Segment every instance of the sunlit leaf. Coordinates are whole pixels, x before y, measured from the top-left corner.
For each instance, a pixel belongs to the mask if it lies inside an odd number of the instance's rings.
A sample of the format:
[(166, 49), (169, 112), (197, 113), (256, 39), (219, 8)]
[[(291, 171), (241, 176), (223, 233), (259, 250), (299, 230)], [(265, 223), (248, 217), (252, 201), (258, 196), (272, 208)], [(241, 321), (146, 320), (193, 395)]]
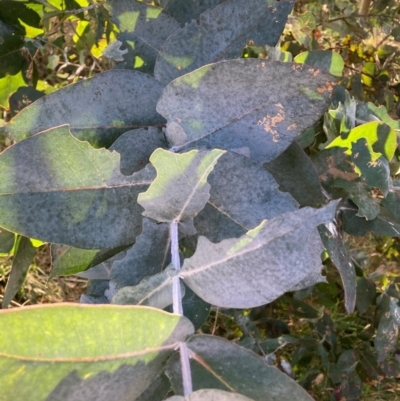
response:
[(145, 209), (144, 215), (160, 222), (185, 221), (194, 217), (197, 213), (203, 209), (209, 198), (209, 192), (210, 186), (207, 182), (207, 178), (217, 162), (217, 160), (226, 152), (216, 149), (208, 152), (195, 150), (182, 154), (177, 154), (161, 149), (157, 149), (150, 158), (150, 161), (157, 171), (157, 176), (153, 183), (146, 192), (139, 195), (138, 200), (139, 204)]
[[(22, 401), (31, 400), (40, 401), (60, 399), (67, 400), (81, 400), (87, 398), (87, 394), (91, 394), (91, 399), (105, 401), (111, 398), (136, 400), (150, 385), (162, 371), (164, 364), (178, 343), (194, 332), (191, 323), (183, 317), (146, 307), (100, 306), (89, 306), (64, 304), (44, 307), (32, 307), (0, 312), (1, 341), (0, 348), (0, 364), (2, 391), (2, 398), (9, 400)], [(65, 329), (73, 326), (73, 330)]]
[(111, 248), (132, 244), (141, 230), (142, 222), (142, 207), (136, 203), (138, 193), (145, 191), (156, 175), (154, 169), (149, 166), (131, 176), (121, 175), (119, 168), (119, 154), (103, 149), (94, 149), (86, 142), (79, 141), (70, 134), (68, 128), (64, 126), (35, 135), (20, 142), (4, 151), (0, 156), (0, 169), (4, 175), (0, 183), (0, 208), (8, 212), (0, 214), (0, 225), (11, 231), (49, 242), (90, 249)]
[[(335, 80), (331, 75), (311, 67), (305, 65), (253, 59), (241, 59), (221, 62), (203, 67), (173, 81), (165, 88), (156, 108), (168, 121), (166, 133), (169, 141), (178, 149), (193, 147), (206, 148), (219, 148), (233, 150), (247, 148), (249, 156), (257, 162), (262, 163), (272, 160), (285, 150), (297, 135), (316, 122), (328, 104)], [(253, 91), (248, 91), (250, 81)]]
[(247, 0), (244, 8), (242, 0), (228, 0), (213, 8), (208, 10), (201, 14), (198, 22), (194, 19), (171, 35), (163, 45), (157, 59), (155, 69), (155, 77), (161, 82), (167, 84), (176, 78), (205, 65), (223, 60), (239, 58), (247, 41), (251, 40), (258, 44), (267, 44), (271, 46), (275, 46), (284, 28), (284, 22), (293, 7), (294, 0), (285, 0), (278, 2), (272, 2), (268, 0)]
[(300, 53), (294, 58), (294, 62), (310, 65), (327, 71), (333, 75), (341, 77), (343, 73), (344, 65), (343, 59), (340, 54), (332, 51), (324, 50), (313, 50)]
[(238, 239), (227, 239), (215, 245), (204, 237), (199, 238), (195, 254), (190, 259), (185, 259), (180, 276), (191, 289), (206, 301), (214, 305), (231, 308), (247, 308), (259, 306), (271, 302), (285, 292), (289, 291), (305, 278), (315, 268), (322, 268), (321, 261), (311, 257), (313, 248), (310, 249), (310, 238), (319, 224), (331, 221), (334, 215), (337, 202), (333, 202), (322, 209), (314, 209), (306, 207), (297, 211), (282, 214), (268, 221), (264, 221), (257, 227)]
[(69, 124), (72, 134), (82, 140), (88, 141), (96, 147), (109, 146), (123, 133), (130, 129), (161, 124), (165, 121), (155, 110), (155, 106), (163, 88), (161, 84), (148, 75), (133, 71), (112, 70), (97, 75), (91, 78), (63, 88), (49, 95), (43, 97), (27, 107), (10, 121), (5, 127), (5, 133), (14, 139), (20, 140), (50, 128), (65, 124)]

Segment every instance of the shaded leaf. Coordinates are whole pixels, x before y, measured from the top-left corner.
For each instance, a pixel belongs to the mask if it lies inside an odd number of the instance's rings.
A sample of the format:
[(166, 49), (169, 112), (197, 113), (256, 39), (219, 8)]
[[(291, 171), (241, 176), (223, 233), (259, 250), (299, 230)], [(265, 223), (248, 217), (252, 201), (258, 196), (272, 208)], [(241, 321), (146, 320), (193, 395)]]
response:
[(311, 160), (298, 144), (295, 140), (285, 151), (271, 162), (264, 164), (264, 166), (273, 176), (280, 186), (280, 191), (289, 192), (298, 203), (302, 206), (316, 206), (324, 202), (324, 198), (322, 194), (318, 176)]
[(328, 252), (329, 256), (334, 264), (337, 268), (341, 277), (345, 293), (345, 305), (347, 313), (353, 313), (356, 302), (356, 290), (357, 286), (356, 279), (355, 268), (344, 244), (341, 234), (333, 223), (330, 223), (325, 225), (320, 225), (318, 228), (323, 243)]
[[(126, 286), (117, 291), (112, 300), (112, 304), (129, 305), (136, 305), (151, 306), (162, 310), (173, 303), (172, 278), (180, 273), (171, 265), (162, 272), (146, 277), (137, 286)], [(185, 291), (183, 284), (181, 284), (181, 294), (184, 295)]]
[[(256, 401), (291, 401), (295, 399), (299, 401), (312, 400), (305, 390), (286, 375), (274, 367), (268, 366), (263, 358), (248, 350), (221, 338), (204, 335), (194, 335), (186, 342), (191, 354), (190, 364), (194, 391), (206, 388), (218, 389), (244, 395)], [(182, 394), (181, 368), (178, 354), (174, 354), (167, 363), (167, 375), (170, 379), (175, 394)]]
[(374, 342), (375, 349), (378, 355), (378, 362), (383, 362), (389, 355), (394, 349), (398, 343), (399, 326), (396, 323), (390, 311), (386, 311), (381, 317)]
[(262, 220), (272, 218), (280, 214), (298, 209), (298, 205), (291, 195), (279, 191), (278, 186), (272, 175), (259, 165), (248, 158), (235, 152), (226, 152), (220, 159), (209, 176), (208, 182), (211, 186), (210, 195), (207, 205), (194, 220), (198, 234), (205, 236), (213, 243), (227, 238), (238, 237), (260, 224)]
[(11, 95), (9, 99), (10, 107), (12, 116), (16, 115), (19, 112), (24, 108), (45, 95), (44, 93), (37, 90), (32, 87), (23, 86), (18, 88), (18, 90)]
[[(272, 160), (285, 150), (297, 135), (316, 122), (328, 104), (334, 83), (334, 78), (328, 74), (304, 65), (252, 59), (242, 59), (225, 61), (203, 67), (173, 81), (165, 88), (156, 108), (168, 121), (166, 134), (168, 139), (176, 148), (181, 149), (185, 147), (235, 149), (247, 148), (251, 158), (258, 162), (263, 163)], [(250, 81), (252, 85), (252, 92), (248, 91)]]
[(333, 219), (335, 211), (336, 203), (334, 202), (324, 208), (316, 210), (307, 207), (294, 212), (285, 213), (268, 221), (264, 221), (257, 227), (238, 239), (227, 239), (215, 245), (204, 237), (199, 238), (197, 249), (193, 257), (185, 260), (180, 276), (189, 287), (207, 302), (217, 306), (233, 308), (250, 308), (269, 303), (294, 287), (316, 268), (315, 263), (321, 269), (321, 261), (316, 261), (310, 248), (309, 239), (318, 225)]
[(124, 50), (128, 50), (127, 54), (123, 56), (123, 62), (118, 65), (119, 68), (137, 69), (143, 72), (152, 74), (156, 58), (162, 45), (170, 35), (180, 28), (178, 23), (160, 8), (134, 0), (106, 0), (104, 5), (111, 15), (111, 20), (119, 28), (119, 33), (117, 37), (118, 41), (122, 42)]
[(56, 276), (66, 276), (76, 274), (87, 270), (98, 265), (127, 248), (127, 246), (125, 246), (109, 249), (80, 249), (63, 245), (51, 244), (52, 264), (52, 269), (48, 279), (50, 279)]
[(345, 189), (348, 194), (350, 198), (358, 207), (358, 211), (357, 216), (364, 217), (368, 220), (373, 220), (378, 216), (380, 212), (380, 208), (379, 199), (373, 197), (372, 193), (370, 188), (362, 182), (356, 181), (346, 181), (339, 178), (334, 183), (335, 187)]
[(12, 249), (14, 246), (15, 238), (15, 234), (4, 229), (0, 227), (0, 253), (10, 253)]
[(275, 46), (283, 30), (288, 14), (292, 11), (294, 0), (286, 0), (272, 3), (267, 0), (247, 0), (245, 8), (241, 0), (228, 0), (213, 8), (205, 11), (199, 16), (199, 21), (193, 20), (172, 34), (163, 45), (157, 59), (154, 72), (155, 76), (160, 82), (167, 84), (176, 78), (205, 65), (224, 60), (238, 58), (242, 53), (246, 43), (250, 39), (256, 43)]
[(357, 293), (356, 306), (358, 311), (362, 314), (366, 313), (368, 309), (373, 303), (376, 297), (376, 287), (375, 283), (371, 280), (365, 277), (361, 277), (357, 282)]
[(356, 112), (357, 119), (362, 122), (376, 121), (377, 117), (381, 121), (385, 123), (393, 129), (399, 132), (400, 130), (400, 121), (392, 119), (389, 115), (385, 106), (381, 106), (377, 107), (372, 103), (368, 102), (366, 103), (362, 102), (358, 102)]
[(95, 147), (108, 147), (123, 133), (130, 129), (155, 125), (163, 124), (164, 120), (154, 109), (163, 87), (160, 83), (148, 75), (133, 71), (112, 70), (96, 75), (92, 78), (70, 85), (43, 97), (24, 109), (4, 127), (5, 131), (12, 139), (20, 140), (50, 128), (69, 123), (72, 134), (79, 139), (88, 141)]
[(167, 399), (167, 401), (227, 401), (252, 401), (251, 399), (242, 395), (238, 394), (233, 394), (229, 392), (213, 389), (207, 389), (203, 390), (199, 390), (190, 394), (185, 397), (181, 396), (174, 396)]
[(21, 288), (24, 282), (30, 266), (35, 255), (36, 251), (29, 238), (23, 237), (17, 237), (12, 265), (10, 274), (8, 278), (1, 306), (3, 309), (7, 308), (14, 297)]
[(140, 129), (127, 131), (116, 140), (109, 149), (112, 150), (116, 150), (121, 156), (120, 169), (122, 174), (126, 175), (130, 175), (140, 170), (149, 163), (150, 155), (158, 148), (162, 148), (166, 149), (167, 145), (164, 136), (160, 130), (151, 126), (149, 129)]
[(369, 144), (370, 144), (375, 152), (383, 154), (389, 162), (393, 157), (397, 146), (397, 139), (396, 132), (386, 124), (374, 121), (376, 122), (370, 122), (366, 124), (360, 125), (352, 129), (346, 138), (339, 136), (332, 142), (331, 142), (327, 148), (338, 147), (345, 148), (355, 154), (354, 147), (354, 143), (358, 142), (360, 139), (364, 139)]
[(136, 203), (137, 195), (148, 187), (156, 175), (151, 165), (127, 178), (119, 172), (119, 154), (103, 149), (94, 149), (86, 142), (80, 142), (71, 135), (67, 127), (60, 127), (28, 138), (5, 150), (0, 156), (0, 169), (4, 174), (5, 179), (0, 182), (0, 208), (8, 212), (0, 215), (0, 225), (11, 231), (49, 242), (90, 249), (111, 248), (132, 244), (141, 230), (143, 209)]
[(185, 0), (159, 0), (160, 6), (174, 18), (183, 26), (186, 23), (188, 23), (195, 19), (197, 20), (201, 14), (205, 11), (214, 7), (225, 0), (193, 0), (189, 2)]
[(143, 218), (143, 229), (132, 248), (129, 249), (125, 257), (113, 263), (110, 274), (110, 278), (120, 287), (137, 285), (144, 277), (161, 272), (170, 262), (170, 232), (168, 224), (157, 224), (146, 218)]
[(10, 94), (14, 93), (19, 87), (27, 85), (23, 72), (19, 72), (14, 75), (7, 75), (0, 79), (0, 105), (7, 109), (9, 108), (9, 98)]
[(135, 401), (160, 401), (164, 400), (170, 390), (171, 385), (168, 379), (165, 374), (160, 375), (148, 388), (145, 392), (141, 394), (139, 398)]
[(294, 58), (294, 62), (304, 64), (310, 65), (324, 70), (329, 72), (333, 75), (340, 77), (342, 76), (344, 67), (344, 63), (343, 59), (341, 55), (335, 52), (328, 50), (313, 50), (300, 53)]
[(125, 50), (120, 49), (122, 42), (121, 42), (117, 40), (113, 42), (112, 42), (103, 50), (102, 55), (115, 61), (124, 61), (124, 54), (128, 53), (128, 49), (123, 49)]
[(368, 186), (372, 187), (379, 188), (385, 196), (389, 193), (390, 169), (387, 159), (379, 154), (374, 152), (368, 142), (364, 139), (360, 139), (354, 144), (353, 142), (351, 160), (358, 168), (361, 174), (361, 179), (365, 181)]
[(150, 161), (157, 171), (157, 177), (147, 191), (139, 195), (138, 202), (145, 210), (144, 215), (160, 222), (185, 221), (194, 217), (197, 213), (203, 209), (209, 197), (209, 192), (210, 186), (207, 182), (207, 178), (214, 167), (217, 161), (225, 152), (217, 149), (208, 152), (193, 150), (184, 154), (177, 154), (161, 149), (157, 149), (150, 158)]
[[(178, 343), (194, 332), (190, 322), (183, 317), (144, 307), (98, 306), (81, 306), (64, 304), (44, 307), (32, 307), (0, 312), (1, 331), (0, 360), (2, 375), (2, 396), (17, 401), (32, 399), (39, 401), (64, 399), (69, 401), (88, 398), (83, 394), (90, 394), (90, 400), (130, 399), (135, 400), (153, 381), (160, 373), (166, 360)], [(65, 330), (65, 327), (74, 327), (74, 330)]]

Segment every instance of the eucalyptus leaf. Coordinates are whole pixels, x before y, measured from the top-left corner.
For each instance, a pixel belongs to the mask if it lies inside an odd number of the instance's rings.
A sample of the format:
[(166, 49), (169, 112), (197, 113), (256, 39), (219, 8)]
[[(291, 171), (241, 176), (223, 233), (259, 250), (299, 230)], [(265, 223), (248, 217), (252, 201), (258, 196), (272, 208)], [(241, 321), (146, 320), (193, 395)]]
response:
[(182, 26), (190, 22), (195, 19), (197, 20), (201, 14), (205, 11), (214, 7), (226, 0), (194, 0), (190, 1), (184, 0), (159, 0), (160, 6), (169, 14), (179, 22)]
[[(73, 400), (104, 401), (112, 399), (126, 399), (135, 400), (146, 390), (162, 371), (163, 365), (178, 343), (194, 332), (190, 322), (183, 317), (146, 307), (96, 306), (81, 306), (64, 304), (26, 308), (0, 312), (1, 331), (0, 362), (2, 393), (2, 398), (17, 401)], [(72, 331), (65, 327), (75, 327)]]
[[(336, 202), (332, 203), (321, 209), (304, 208), (297, 211), (282, 214), (268, 221), (264, 221), (257, 227), (238, 239), (227, 239), (215, 245), (204, 237), (200, 237), (195, 254), (184, 262), (180, 276), (189, 287), (198, 295), (206, 301), (217, 306), (233, 308), (249, 308), (259, 306), (271, 302), (285, 292), (289, 291), (305, 278), (317, 267), (310, 265), (311, 252), (309, 239), (318, 225), (332, 220), (335, 214)], [(320, 260), (317, 265), (322, 268)]]
[(374, 342), (374, 345), (378, 355), (378, 362), (383, 362), (395, 348), (398, 343), (399, 326), (396, 323), (390, 311), (386, 311), (381, 317)]
[(368, 308), (372, 305), (376, 297), (376, 285), (372, 280), (365, 277), (361, 277), (357, 282), (357, 293), (356, 306), (358, 311), (363, 314), (367, 312)]
[(400, 310), (399, 299), (397, 298), (391, 297), (390, 302), (390, 310), (391, 316), (394, 322), (400, 327)]
[[(285, 150), (297, 135), (316, 122), (327, 106), (336, 79), (326, 73), (304, 65), (253, 59), (242, 59), (225, 61), (202, 67), (173, 81), (165, 88), (156, 108), (168, 121), (166, 132), (167, 138), (176, 149), (182, 149), (186, 147), (234, 149), (247, 148), (251, 158), (260, 163), (271, 161)], [(249, 93), (249, 82), (253, 84)]]
[(292, 11), (294, 0), (285, 0), (278, 2), (272, 2), (268, 0), (247, 0), (244, 8), (242, 0), (228, 0), (213, 8), (205, 11), (199, 16), (199, 21), (193, 20), (172, 34), (163, 45), (157, 59), (154, 74), (159, 81), (166, 84), (179, 77), (205, 65), (223, 60), (238, 58), (242, 54), (244, 46), (249, 39), (257, 43), (275, 46), (282, 33), (287, 16)]
[[(162, 272), (146, 277), (137, 286), (126, 286), (120, 289), (112, 299), (112, 304), (129, 305), (136, 305), (151, 306), (162, 310), (173, 303), (172, 278), (178, 274), (178, 271), (171, 265)], [(181, 286), (181, 293), (184, 297), (185, 289), (182, 283)]]
[(139, 398), (135, 401), (160, 401), (165, 400), (165, 398), (169, 392), (171, 387), (170, 383), (168, 379), (165, 374), (160, 375), (148, 388), (145, 392), (141, 394)]
[[(311, 401), (312, 399), (303, 388), (296, 383), (291, 378), (274, 367), (268, 366), (264, 358), (250, 351), (224, 339), (206, 335), (193, 335), (187, 342), (191, 357), (190, 364), (194, 391), (205, 388), (221, 390), (241, 394), (255, 401), (293, 401)], [(171, 381), (175, 394), (182, 394), (181, 366), (178, 354), (174, 354), (168, 361), (167, 374)]]
[(208, 152), (195, 150), (182, 154), (177, 154), (161, 149), (157, 149), (150, 158), (150, 161), (157, 171), (157, 177), (147, 191), (139, 195), (138, 202), (145, 210), (144, 215), (160, 222), (184, 221), (193, 218), (197, 213), (203, 209), (209, 197), (209, 192), (210, 186), (207, 182), (207, 178), (217, 161), (225, 152), (217, 149)]
[(157, 224), (146, 218), (143, 218), (143, 229), (132, 248), (129, 249), (125, 257), (114, 262), (111, 269), (110, 277), (119, 287), (132, 286), (139, 284), (144, 277), (159, 273), (170, 263), (170, 232), (168, 224)]
[(130, 130), (121, 135), (112, 145), (109, 149), (112, 150), (116, 150), (121, 155), (120, 169), (122, 174), (129, 175), (141, 170), (144, 166), (148, 164), (151, 154), (158, 148), (162, 148), (166, 149), (167, 145), (164, 136), (160, 130), (153, 127), (145, 129)]
[(33, 261), (36, 251), (29, 238), (23, 237), (17, 237), (11, 271), (7, 281), (7, 284), (5, 289), (1, 307), (4, 309), (8, 307), (14, 297), (21, 288), (27, 275), (29, 268)]
[(310, 159), (295, 140), (282, 154), (269, 163), (263, 165), (273, 176), (280, 186), (280, 191), (289, 192), (298, 203), (302, 206), (317, 206), (325, 201), (322, 193), (318, 175)]
[(136, 202), (138, 194), (147, 188), (156, 175), (151, 165), (129, 177), (121, 174), (119, 170), (119, 154), (103, 149), (94, 149), (86, 142), (80, 142), (71, 135), (67, 127), (59, 127), (28, 138), (5, 150), (0, 156), (0, 169), (4, 174), (4, 178), (0, 183), (0, 208), (8, 212), (0, 215), (0, 225), (11, 231), (49, 242), (91, 249), (112, 248), (132, 244), (141, 230), (142, 222), (142, 208)]
[(392, 119), (389, 115), (386, 107), (382, 105), (378, 107), (372, 103), (368, 102), (366, 103), (362, 102), (358, 102), (357, 105), (356, 114), (358, 121), (363, 123), (371, 121), (375, 121), (378, 119), (386, 124), (398, 132), (400, 131), (400, 121)]
[(15, 234), (4, 229), (0, 227), (0, 254), (3, 253), (10, 253), (14, 246), (15, 238)]
[(344, 65), (344, 61), (341, 55), (335, 52), (328, 50), (313, 50), (300, 53), (294, 58), (294, 62), (310, 65), (327, 71), (336, 76), (341, 77), (343, 73)]
[(208, 178), (208, 182), (211, 186), (210, 195), (207, 205), (194, 220), (198, 234), (203, 235), (213, 242), (221, 241), (223, 239), (241, 236), (247, 231), (257, 226), (265, 219), (269, 219), (286, 212), (297, 210), (298, 205), (291, 195), (280, 191), (277, 184), (272, 175), (259, 165), (247, 157), (234, 152), (228, 152), (221, 156)]
[(104, 5), (111, 15), (112, 22), (118, 27), (119, 31), (117, 38), (123, 45), (123, 50), (129, 50), (123, 56), (123, 62), (119, 64), (119, 68), (137, 69), (143, 72), (152, 74), (154, 69), (155, 60), (162, 45), (170, 35), (180, 28), (178, 23), (160, 8), (141, 2), (134, 0), (106, 0)]
[(330, 258), (337, 268), (341, 277), (345, 293), (345, 305), (347, 313), (353, 313), (356, 303), (357, 284), (356, 279), (355, 268), (351, 259), (345, 247), (341, 233), (333, 223), (331, 223), (324, 225), (320, 225), (318, 228), (324, 245), (328, 252)]
[(76, 274), (87, 270), (102, 263), (104, 261), (119, 253), (128, 247), (130, 245), (109, 249), (82, 249), (71, 247), (65, 245), (51, 244), (52, 268), (49, 278), (50, 279), (56, 276), (66, 276)]
[(5, 133), (15, 140), (21, 140), (42, 131), (64, 124), (69, 124), (72, 134), (79, 139), (88, 141), (95, 147), (108, 147), (123, 133), (130, 129), (163, 124), (165, 120), (156, 112), (155, 106), (163, 88), (160, 83), (148, 75), (133, 71), (112, 70), (97, 75), (92, 78), (70, 85), (43, 97), (25, 108), (4, 127)]
[(239, 394), (234, 393), (234, 394), (224, 391), (213, 389), (206, 389), (204, 390), (199, 390), (190, 394), (186, 397), (180, 396), (174, 396), (167, 399), (166, 401), (254, 401), (249, 398)]

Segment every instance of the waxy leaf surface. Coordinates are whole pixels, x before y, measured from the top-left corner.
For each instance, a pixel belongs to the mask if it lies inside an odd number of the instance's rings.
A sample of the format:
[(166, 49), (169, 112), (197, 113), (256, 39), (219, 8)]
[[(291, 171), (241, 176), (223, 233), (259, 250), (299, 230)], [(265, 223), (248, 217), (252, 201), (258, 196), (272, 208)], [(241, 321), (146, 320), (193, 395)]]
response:
[(123, 399), (136, 400), (162, 371), (163, 365), (178, 343), (193, 333), (193, 327), (186, 318), (146, 307), (64, 305), (42, 307), (32, 307), (0, 312), (1, 342), (0, 348), (1, 396), (6, 400), (22, 401), (31, 400), (40, 401), (61, 399), (70, 401), (86, 399), (102, 401), (113, 399)]
[(349, 314), (354, 312), (354, 310), (356, 303), (356, 296), (357, 286), (355, 268), (351, 259), (346, 250), (341, 234), (333, 223), (321, 225), (318, 228), (324, 245), (332, 261), (338, 270), (342, 280), (345, 293), (345, 304), (346, 310)]
[(184, 221), (192, 218), (202, 210), (209, 198), (209, 194), (210, 186), (207, 182), (207, 178), (217, 162), (217, 160), (226, 152), (216, 149), (209, 151), (201, 151), (193, 150), (184, 154), (177, 154), (161, 149), (157, 149), (150, 158), (150, 161), (157, 171), (157, 177), (147, 191), (139, 195), (138, 200), (139, 204), (145, 209), (144, 215), (160, 222)]
[[(238, 239), (227, 239), (215, 245), (203, 236), (199, 238), (195, 254), (184, 262), (180, 276), (191, 289), (206, 301), (214, 305), (231, 308), (250, 308), (266, 304), (277, 298), (285, 292), (290, 290), (303, 280), (315, 269), (315, 258), (311, 259), (314, 263), (309, 262), (314, 248), (310, 244), (310, 240), (318, 225), (332, 220), (335, 214), (336, 202), (333, 202), (321, 209), (304, 208), (297, 211), (285, 213), (261, 224)], [(317, 267), (322, 268), (320, 259)]]
[(125, 257), (114, 262), (111, 269), (110, 278), (120, 287), (137, 285), (144, 277), (159, 273), (170, 263), (170, 232), (168, 224), (158, 224), (144, 217), (143, 222), (143, 229), (141, 233), (137, 238), (135, 244), (127, 252)]
[(194, 221), (198, 234), (203, 235), (213, 242), (217, 242), (223, 239), (241, 236), (247, 231), (257, 226), (265, 219), (270, 219), (280, 214), (298, 209), (298, 205), (291, 195), (280, 191), (276, 182), (272, 175), (261, 166), (245, 156), (234, 152), (226, 152), (220, 159), (209, 176), (208, 182), (211, 186), (210, 197), (205, 208), (195, 217)]
[(136, 202), (138, 194), (146, 189), (155, 177), (155, 171), (150, 165), (131, 176), (121, 175), (119, 168), (119, 154), (103, 149), (94, 149), (86, 142), (81, 142), (72, 136), (67, 127), (60, 127), (28, 138), (5, 150), (0, 156), (0, 169), (4, 175), (0, 183), (0, 209), (8, 211), (0, 215), (0, 225), (11, 231), (27, 236), (54, 243), (70, 245), (75, 247), (92, 249), (109, 248), (132, 244), (141, 231), (142, 221), (142, 208)]
[[(291, 378), (274, 367), (267, 365), (264, 358), (248, 350), (221, 338), (204, 335), (194, 335), (187, 342), (191, 357), (190, 362), (194, 391), (206, 388), (215, 389), (241, 394), (255, 401), (303, 401), (311, 401), (312, 399), (302, 387), (295, 382)], [(182, 387), (181, 368), (178, 354), (174, 354), (167, 363), (167, 375), (171, 380), (173, 389), (176, 394), (182, 394)]]
[(249, 39), (258, 44), (267, 44), (271, 46), (275, 46), (283, 30), (288, 14), (292, 11), (294, 0), (285, 0), (278, 2), (272, 2), (268, 0), (247, 0), (244, 8), (242, 0), (227, 0), (214, 8), (203, 12), (200, 16), (199, 21), (193, 20), (172, 34), (163, 45), (157, 59), (154, 72), (155, 76), (160, 82), (167, 84), (176, 78), (205, 65), (223, 60), (232, 59), (240, 57), (246, 44)]
[(214, 7), (225, 0), (193, 0), (189, 1), (185, 0), (160, 0), (159, 3), (162, 8), (170, 15), (178, 21), (182, 26), (186, 23), (190, 22), (194, 19), (198, 19), (201, 14), (205, 11)]
[[(217, 148), (233, 150), (247, 148), (248, 155), (257, 162), (262, 163), (272, 160), (285, 150), (297, 135), (317, 121), (329, 103), (329, 99), (336, 79), (329, 74), (309, 66), (256, 59), (240, 59), (224, 61), (200, 68), (173, 81), (165, 88), (157, 105), (157, 110), (168, 120), (167, 129), (167, 139), (178, 149), (191, 147), (204, 148)], [(251, 91), (248, 90), (251, 81)]]
[(341, 77), (343, 73), (344, 63), (343, 59), (340, 54), (332, 51), (322, 50), (315, 50), (311, 51), (302, 52), (294, 58), (294, 62), (310, 65), (324, 70), (329, 72), (333, 75)]
[(105, 5), (106, 9), (110, 12), (113, 23), (119, 28), (118, 40), (123, 44), (122, 48), (129, 51), (123, 57), (124, 61), (118, 65), (119, 68), (136, 69), (146, 73), (152, 74), (154, 69), (155, 60), (162, 45), (171, 34), (181, 27), (178, 23), (160, 8), (134, 0), (106, 0)]
[(399, 327), (392, 315), (390, 311), (386, 311), (382, 316), (377, 329), (376, 337), (374, 341), (374, 345), (378, 356), (378, 362), (382, 362), (389, 356), (390, 352), (394, 350), (398, 343)]
[(140, 72), (120, 70), (112, 70), (97, 75), (92, 78), (67, 86), (53, 93), (41, 98), (24, 109), (5, 126), (4, 130), (12, 139), (21, 140), (42, 131), (65, 124), (69, 124), (72, 134), (82, 140), (88, 141), (95, 147), (108, 147), (123, 133), (131, 129), (163, 124), (165, 120), (156, 112), (155, 107), (162, 90), (163, 86), (153, 78)]

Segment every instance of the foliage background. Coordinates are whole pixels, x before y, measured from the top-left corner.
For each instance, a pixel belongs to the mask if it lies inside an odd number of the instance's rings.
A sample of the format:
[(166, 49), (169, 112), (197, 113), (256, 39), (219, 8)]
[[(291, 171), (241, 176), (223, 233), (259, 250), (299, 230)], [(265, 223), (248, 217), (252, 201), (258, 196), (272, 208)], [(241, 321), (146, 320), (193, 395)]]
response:
[[(288, 361), (292, 366), (290, 374), (318, 400), (360, 399), (371, 400), (400, 400), (399, 372), (400, 346), (394, 351), (392, 359), (385, 366), (378, 366), (373, 355), (373, 342), (382, 311), (375, 301), (381, 296), (390, 293), (398, 294), (400, 266), (400, 239), (390, 237), (376, 237), (369, 235), (363, 238), (347, 236), (346, 243), (357, 269), (358, 281), (372, 289), (370, 297), (362, 303), (358, 302), (356, 312), (350, 315), (345, 313), (343, 289), (339, 274), (328, 258), (323, 265), (328, 282), (311, 289), (285, 295), (269, 305), (247, 311), (224, 310), (214, 309), (201, 330), (220, 336), (252, 349), (261, 354), (274, 356), (272, 363), (285, 370)], [(4, 124), (24, 107), (40, 97), (64, 86), (114, 67), (115, 61), (102, 55), (103, 50), (116, 38), (117, 28), (111, 23), (105, 10), (85, 0), (66, 1), (66, 12), (59, 1), (33, 2), (4, 1), (0, 3), (0, 21), (14, 21), (17, 29), (25, 38), (12, 61), (18, 71), (12, 76), (0, 74), (0, 105), (2, 113), (0, 124)], [(334, 50), (342, 56), (345, 65), (342, 85), (358, 100), (384, 106), (392, 119), (400, 119), (400, 5), (394, 0), (373, 1), (366, 15), (359, 14), (360, 2), (347, 0), (297, 1), (281, 39), (280, 48), (294, 57), (307, 50)], [(85, 288), (85, 280), (76, 277), (56, 278), (46, 282), (51, 266), (48, 246), (44, 244), (37, 248), (34, 263), (30, 266), (26, 281), (10, 306), (66, 301), (77, 301)], [(307, 150), (310, 155), (317, 155), (326, 140), (322, 122), (315, 129)], [(10, 270), (13, 253), (9, 251), (0, 258), (0, 296), (2, 296)], [(249, 42), (243, 53), (243, 57), (268, 57), (268, 51)], [(29, 10), (42, 13), (44, 24), (32, 20)], [(1, 151), (11, 144), (7, 138), (0, 138)], [(67, 11), (90, 7), (85, 12)], [(358, 291), (362, 293), (364, 288), (360, 285)], [(43, 15), (43, 3), (47, 6)], [(347, 389), (342, 383), (347, 380)]]

